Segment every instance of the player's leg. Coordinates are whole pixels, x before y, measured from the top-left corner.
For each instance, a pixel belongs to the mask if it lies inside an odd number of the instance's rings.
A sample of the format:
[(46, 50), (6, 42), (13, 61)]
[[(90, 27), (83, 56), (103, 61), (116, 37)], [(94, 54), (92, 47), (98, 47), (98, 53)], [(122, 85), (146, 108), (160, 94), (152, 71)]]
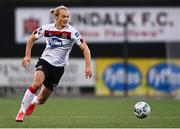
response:
[(44, 85), (41, 88), (41, 90), (39, 94), (33, 98), (33, 99), (28, 107), (26, 111), (26, 115), (31, 115), (34, 110), (36, 104), (43, 104), (48, 99), (52, 92), (54, 87), (57, 86), (64, 72), (64, 67), (57, 68), (52, 66), (49, 67), (51, 68), (49, 68), (51, 72), (49, 72), (50, 74), (46, 77), (44, 81)]
[[(48, 88), (43, 85), (40, 92), (37, 96), (35, 96), (32, 102), (34, 102), (36, 104), (44, 104), (51, 94), (52, 92), (52, 90)], [(37, 102), (36, 100), (37, 97)]]
[(41, 87), (41, 90), (39, 94), (32, 99), (34, 100), (32, 100), (27, 108), (26, 113), (26, 115), (29, 115), (27, 116), (31, 115), (34, 110), (36, 104), (40, 105), (38, 104), (44, 104), (47, 100), (51, 94), (52, 93), (52, 89), (51, 91), (48, 87), (47, 89), (44, 85)]
[(29, 86), (29, 87), (26, 91), (23, 98), (21, 105), (21, 107), (16, 117), (16, 121), (18, 122), (22, 122), (24, 117), (25, 111), (26, 113), (26, 109), (34, 97), (36, 92), (42, 85), (44, 81), (45, 77), (44, 72), (40, 70), (37, 70), (34, 75), (33, 82), (31, 86)]

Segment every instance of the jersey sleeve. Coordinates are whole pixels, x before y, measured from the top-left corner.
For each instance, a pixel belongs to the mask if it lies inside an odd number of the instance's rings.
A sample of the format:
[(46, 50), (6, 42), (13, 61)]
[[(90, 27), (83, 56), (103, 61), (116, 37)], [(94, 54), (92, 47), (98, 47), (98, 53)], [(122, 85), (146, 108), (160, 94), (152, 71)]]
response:
[(76, 44), (77, 43), (79, 46), (81, 43), (81, 37), (82, 37), (80, 33), (76, 30), (74, 29), (72, 33), (72, 38)]
[(37, 39), (39, 39), (44, 36), (44, 33), (46, 26), (44, 25), (36, 29), (33, 33)]

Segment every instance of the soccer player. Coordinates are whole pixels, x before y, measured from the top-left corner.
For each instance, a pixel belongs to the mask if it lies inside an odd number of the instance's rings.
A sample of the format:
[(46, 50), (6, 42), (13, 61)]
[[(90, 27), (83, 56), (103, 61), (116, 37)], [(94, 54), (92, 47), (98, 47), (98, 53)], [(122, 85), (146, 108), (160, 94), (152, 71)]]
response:
[[(23, 99), (22, 100), (20, 109), (16, 117), (16, 121), (18, 122), (22, 122), (24, 118), (25, 115), (30, 116), (34, 109), (36, 104), (43, 104), (49, 97), (53, 91), (54, 87), (56, 87), (58, 84), (64, 72), (64, 68), (68, 63), (69, 54), (72, 48), (74, 43), (78, 44), (84, 55), (85, 61), (85, 75), (87, 79), (91, 78), (92, 74), (91, 69), (91, 56), (90, 51), (87, 45), (85, 40), (83, 39), (78, 31), (68, 23), (69, 17), (69, 11), (67, 7), (63, 6), (59, 6), (55, 8), (50, 10), (51, 13), (54, 18), (54, 23), (50, 24), (43, 25), (32, 33), (29, 37), (27, 42), (25, 56), (22, 61), (22, 67), (27, 68), (30, 62), (31, 56), (31, 50), (33, 46), (33, 42), (43, 37), (47, 38), (46, 43), (46, 47), (44, 51), (38, 61), (36, 67), (32, 83), (28, 88), (24, 95)], [(36, 95), (36, 92), (40, 87), (41, 89), (38, 95)]]

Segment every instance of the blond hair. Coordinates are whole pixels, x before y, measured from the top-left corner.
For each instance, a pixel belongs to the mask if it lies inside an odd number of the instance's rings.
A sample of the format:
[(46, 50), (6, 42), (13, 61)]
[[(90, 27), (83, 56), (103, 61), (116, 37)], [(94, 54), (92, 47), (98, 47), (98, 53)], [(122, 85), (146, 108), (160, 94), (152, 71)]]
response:
[(53, 17), (57, 17), (59, 14), (59, 10), (63, 9), (64, 10), (69, 11), (68, 8), (62, 5), (60, 6), (59, 6), (50, 10), (50, 12)]

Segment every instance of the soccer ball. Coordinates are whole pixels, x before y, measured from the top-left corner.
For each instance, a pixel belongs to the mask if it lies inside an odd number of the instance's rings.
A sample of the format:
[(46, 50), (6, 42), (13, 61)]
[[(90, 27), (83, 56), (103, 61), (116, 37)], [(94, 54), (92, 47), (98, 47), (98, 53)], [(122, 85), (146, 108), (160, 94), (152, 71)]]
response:
[(134, 106), (134, 115), (139, 118), (145, 118), (150, 114), (151, 110), (150, 106), (145, 102), (137, 102)]

